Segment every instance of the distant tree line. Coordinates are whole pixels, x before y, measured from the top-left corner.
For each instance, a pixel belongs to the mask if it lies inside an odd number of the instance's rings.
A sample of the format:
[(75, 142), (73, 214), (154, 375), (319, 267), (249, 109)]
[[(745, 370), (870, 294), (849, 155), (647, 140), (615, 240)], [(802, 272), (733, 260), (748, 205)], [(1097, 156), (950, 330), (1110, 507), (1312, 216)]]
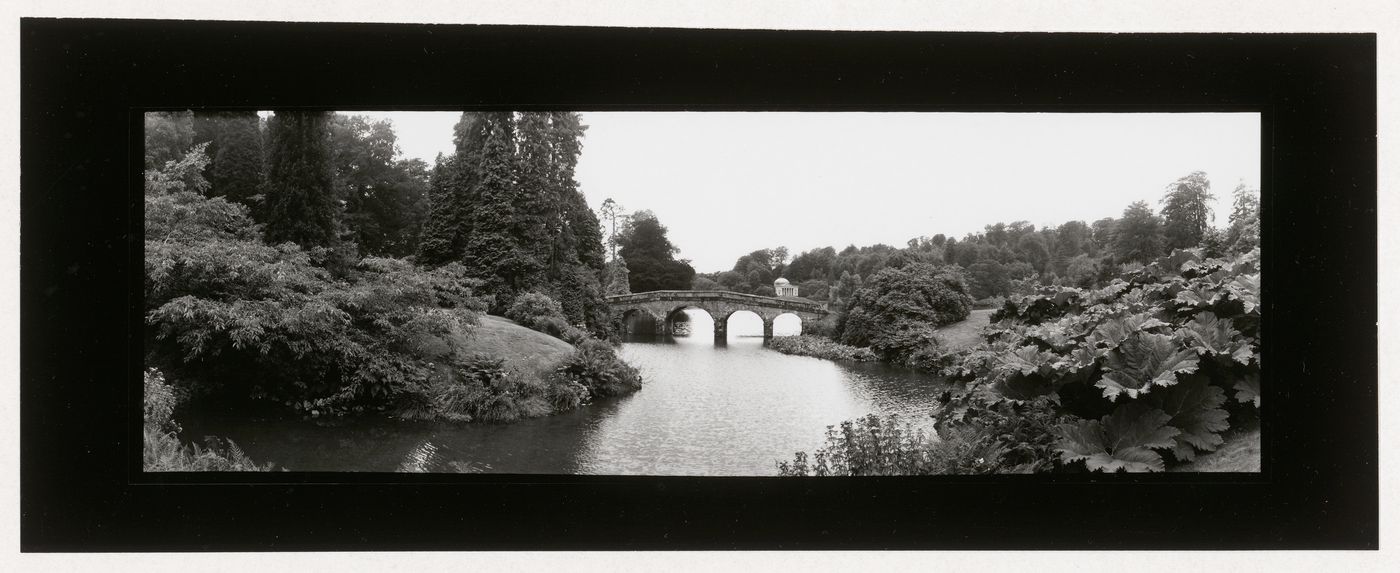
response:
[(940, 234), (912, 239), (903, 248), (880, 244), (862, 247), (849, 246), (839, 251), (830, 246), (806, 251), (789, 259), (786, 247), (760, 249), (739, 257), (731, 270), (696, 275), (694, 289), (717, 289), (773, 296), (772, 281), (782, 276), (797, 285), (803, 298), (841, 303), (849, 300), (871, 276), (886, 268), (901, 268), (909, 264), (957, 265), (965, 277), (971, 295), (978, 299), (1009, 295), (1020, 284), (1038, 283), (1090, 287), (1114, 275), (1123, 265), (1144, 264), (1177, 248), (1202, 247), (1208, 256), (1247, 252), (1259, 243), (1259, 192), (1241, 185), (1233, 191), (1234, 205), (1225, 229), (1210, 227), (1212, 194), (1206, 174), (1197, 171), (1170, 184), (1162, 197), (1158, 214), (1145, 201), (1134, 202), (1117, 218), (1105, 218), (1089, 223), (1074, 220), (1055, 227), (1038, 228), (1026, 221), (986, 225), (981, 233), (971, 233), (959, 239)]

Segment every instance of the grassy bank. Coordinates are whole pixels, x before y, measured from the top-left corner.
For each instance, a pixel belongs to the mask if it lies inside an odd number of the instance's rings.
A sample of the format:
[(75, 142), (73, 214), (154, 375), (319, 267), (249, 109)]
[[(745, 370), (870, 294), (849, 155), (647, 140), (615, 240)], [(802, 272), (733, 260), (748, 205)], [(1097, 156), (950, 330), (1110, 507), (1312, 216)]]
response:
[(967, 319), (937, 329), (936, 334), (946, 350), (955, 351), (974, 346), (982, 342), (982, 329), (990, 323), (990, 318), (996, 309), (977, 309), (971, 311)]

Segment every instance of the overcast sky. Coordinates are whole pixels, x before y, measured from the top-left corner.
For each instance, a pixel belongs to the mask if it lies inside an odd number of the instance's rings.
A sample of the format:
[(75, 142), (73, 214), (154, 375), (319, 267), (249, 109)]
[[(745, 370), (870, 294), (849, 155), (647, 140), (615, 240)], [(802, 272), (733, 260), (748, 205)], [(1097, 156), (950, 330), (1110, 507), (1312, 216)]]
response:
[[(1156, 209), (1167, 184), (1196, 170), (1208, 173), (1216, 199), (1216, 225), (1223, 225), (1229, 215), (1230, 193), (1240, 181), (1251, 187), (1259, 186), (1260, 138), (1259, 114), (1092, 114), (709, 112), (585, 112), (586, 136), (577, 176), (582, 191), (595, 209), (609, 196), (631, 211), (650, 209), (670, 231), (670, 239), (701, 273), (729, 269), (738, 257), (759, 248), (786, 246), (793, 255), (815, 247), (882, 244), (901, 246), (910, 238), (941, 233), (959, 238), (990, 223), (1026, 220), (1038, 227), (1119, 215), (1131, 201), (1146, 200)], [(393, 120), (403, 155), (432, 162), (439, 152), (449, 153), (456, 112), (363, 113)]]

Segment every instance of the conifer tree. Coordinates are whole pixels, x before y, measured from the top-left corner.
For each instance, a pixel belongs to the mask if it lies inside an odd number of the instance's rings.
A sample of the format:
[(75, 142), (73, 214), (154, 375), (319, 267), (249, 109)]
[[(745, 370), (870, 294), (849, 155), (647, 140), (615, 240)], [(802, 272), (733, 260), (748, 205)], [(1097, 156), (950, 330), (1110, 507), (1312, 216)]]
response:
[(587, 128), (582, 125), (578, 112), (556, 112), (551, 114), (551, 133), (553, 141), (555, 184), (560, 204), (563, 208), (564, 226), (567, 232), (561, 234), (573, 251), (579, 263), (596, 272), (601, 272), (604, 265), (602, 237), (597, 215), (588, 206), (586, 199), (579, 191), (574, 175), (582, 147), (581, 141)]
[(419, 262), (430, 265), (439, 265), (464, 259), (467, 240), (471, 233), (473, 203), (480, 179), (482, 154), (489, 131), (484, 113), (464, 112), (454, 128), (454, 153), (450, 156), (439, 156), (430, 178), (428, 215), (423, 227), (418, 253)]
[(493, 308), (498, 310), (508, 307), (517, 294), (533, 286), (532, 282), (542, 268), (518, 239), (516, 196), (513, 121), (510, 113), (486, 113), (485, 120), (490, 133), (481, 154), (480, 179), (467, 221), (470, 226), (470, 234), (464, 241), (465, 252), (464, 261), (470, 273), (485, 282), (483, 291), (495, 297)]
[(271, 136), (271, 148), (268, 155), (268, 178), (265, 233), (268, 243), (294, 242), (306, 248), (338, 246), (340, 206), (335, 198), (328, 146), (327, 130), (328, 112), (275, 111), (269, 125)]
[(260, 195), (265, 177), (264, 156), (258, 116), (255, 111), (227, 113), (217, 124), (218, 129), (211, 141), (212, 153), (208, 176), (212, 196), (221, 196), (248, 206), (255, 219), (260, 220)]

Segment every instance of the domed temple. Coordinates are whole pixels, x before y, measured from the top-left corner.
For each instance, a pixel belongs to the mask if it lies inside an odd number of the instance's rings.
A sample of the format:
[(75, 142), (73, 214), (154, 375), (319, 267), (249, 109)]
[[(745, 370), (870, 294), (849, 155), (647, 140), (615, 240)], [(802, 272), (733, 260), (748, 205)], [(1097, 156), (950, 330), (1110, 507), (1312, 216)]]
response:
[(777, 297), (798, 297), (798, 287), (791, 284), (786, 278), (779, 278), (774, 281), (774, 290)]

